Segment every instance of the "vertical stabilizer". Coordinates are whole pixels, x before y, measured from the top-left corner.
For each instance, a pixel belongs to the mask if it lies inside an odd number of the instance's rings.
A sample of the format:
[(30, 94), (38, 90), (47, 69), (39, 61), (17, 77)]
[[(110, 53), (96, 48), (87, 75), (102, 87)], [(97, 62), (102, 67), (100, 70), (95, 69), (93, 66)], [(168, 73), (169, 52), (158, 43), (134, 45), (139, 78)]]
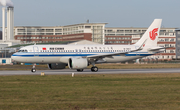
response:
[(148, 46), (157, 46), (157, 42), (159, 35), (159, 33), (161, 25), (162, 19), (155, 19), (153, 22), (141, 38), (135, 45), (142, 45), (142, 44), (146, 39), (146, 42), (143, 47)]

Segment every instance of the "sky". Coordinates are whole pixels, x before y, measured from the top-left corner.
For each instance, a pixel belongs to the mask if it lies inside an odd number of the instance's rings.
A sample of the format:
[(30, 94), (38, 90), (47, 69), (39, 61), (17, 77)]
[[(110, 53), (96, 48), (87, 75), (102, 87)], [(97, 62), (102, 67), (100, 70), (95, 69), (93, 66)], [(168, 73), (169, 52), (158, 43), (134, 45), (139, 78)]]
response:
[[(163, 19), (162, 26), (169, 28), (173, 27), (174, 28), (180, 28), (180, 0), (11, 0), (14, 5), (14, 25), (17, 26), (60, 26), (76, 24), (81, 23), (85, 23), (88, 18), (90, 23), (108, 23), (105, 27), (149, 27), (153, 20), (157, 18)], [(0, 11), (0, 28), (2, 25), (2, 11)]]

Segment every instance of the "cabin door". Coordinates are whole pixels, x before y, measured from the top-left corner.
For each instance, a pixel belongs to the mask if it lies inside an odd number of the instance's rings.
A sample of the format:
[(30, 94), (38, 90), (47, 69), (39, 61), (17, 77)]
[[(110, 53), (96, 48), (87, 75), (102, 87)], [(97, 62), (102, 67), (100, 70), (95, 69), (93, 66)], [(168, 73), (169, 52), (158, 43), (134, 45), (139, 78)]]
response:
[(39, 50), (37, 46), (34, 46), (33, 48), (34, 52), (34, 56), (39, 56)]

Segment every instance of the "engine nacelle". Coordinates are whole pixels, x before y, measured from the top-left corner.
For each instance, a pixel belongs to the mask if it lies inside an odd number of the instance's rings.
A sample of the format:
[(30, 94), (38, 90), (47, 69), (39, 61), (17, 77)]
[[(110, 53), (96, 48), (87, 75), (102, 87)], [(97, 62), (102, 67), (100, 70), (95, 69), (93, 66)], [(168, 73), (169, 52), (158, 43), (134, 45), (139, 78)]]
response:
[(69, 58), (68, 65), (70, 69), (83, 69), (87, 67), (88, 66), (88, 62), (86, 58), (76, 57), (72, 58)]
[(49, 69), (64, 69), (67, 65), (68, 64), (62, 63), (51, 63), (53, 64), (48, 64)]

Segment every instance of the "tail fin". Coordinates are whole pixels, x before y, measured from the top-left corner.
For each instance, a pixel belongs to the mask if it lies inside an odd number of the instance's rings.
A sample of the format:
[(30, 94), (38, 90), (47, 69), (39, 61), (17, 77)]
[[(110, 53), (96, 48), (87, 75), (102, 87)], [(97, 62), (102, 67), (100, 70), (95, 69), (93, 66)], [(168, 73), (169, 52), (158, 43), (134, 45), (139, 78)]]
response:
[(146, 42), (143, 46), (143, 47), (148, 46), (157, 46), (157, 42), (159, 35), (159, 33), (161, 25), (162, 19), (155, 19), (153, 22), (141, 38), (135, 45), (139, 45), (138, 46), (142, 45), (142, 44), (145, 40)]

